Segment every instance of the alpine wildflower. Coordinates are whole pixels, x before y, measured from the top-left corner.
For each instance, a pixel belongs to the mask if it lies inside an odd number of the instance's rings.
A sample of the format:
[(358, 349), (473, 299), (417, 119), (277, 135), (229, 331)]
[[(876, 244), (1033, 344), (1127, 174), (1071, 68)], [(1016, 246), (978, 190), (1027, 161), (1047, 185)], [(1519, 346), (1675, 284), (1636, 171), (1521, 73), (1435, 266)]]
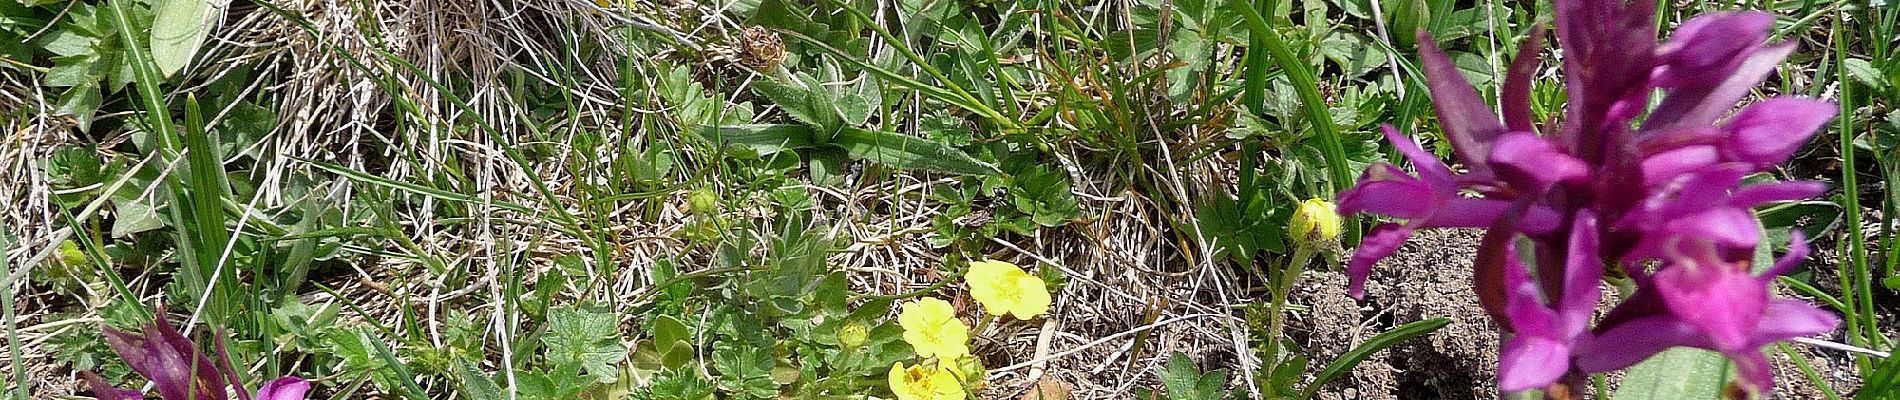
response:
[(903, 340), (910, 344), (918, 356), (926, 358), (954, 359), (969, 354), (968, 339), (969, 327), (956, 317), (954, 309), (947, 301), (935, 298), (923, 298), (903, 305), (898, 317), (899, 326), (903, 328)]
[[(1339, 195), (1339, 212), (1376, 214), (1403, 220), (1374, 227), (1347, 263), (1351, 294), (1362, 297), (1364, 280), (1376, 262), (1394, 253), (1415, 230), (1442, 227), (1488, 228), (1474, 263), (1474, 287), (1481, 306), (1508, 332), (1500, 350), (1499, 388), (1506, 392), (1574, 385), (1586, 374), (1626, 368), (1672, 346), (1696, 347), (1721, 352), (1737, 364), (1740, 388), (1760, 395), (1773, 387), (1771, 370), (1760, 349), (1777, 341), (1831, 331), (1840, 318), (1802, 301), (1772, 298), (1768, 285), (1806, 256), (1805, 238), (1796, 235), (1787, 254), (1764, 272), (1754, 273), (1750, 262), (1761, 237), (1751, 209), (1762, 204), (1815, 197), (1827, 189), (1814, 181), (1745, 184), (1743, 178), (1782, 163), (1835, 115), (1835, 105), (1814, 99), (1775, 96), (1732, 111), (1797, 45), (1793, 42), (1767, 43), (1774, 16), (1756, 11), (1700, 15), (1682, 23), (1666, 41), (1658, 43), (1654, 2), (1615, 0), (1556, 0), (1554, 4), (1568, 103), (1561, 119), (1538, 125), (1530, 110), (1531, 86), (1544, 34), (1542, 25), (1533, 28), (1506, 72), (1497, 115), (1426, 32), (1419, 32), (1421, 66), (1446, 138), (1465, 171), (1458, 173), (1389, 125), (1383, 134), (1414, 167), (1414, 174), (1386, 163), (1370, 166), (1354, 188)], [(1591, 326), (1606, 262), (1623, 264), (1637, 291)], [(1657, 90), (1661, 101), (1648, 106)]]
[(1025, 320), (1033, 318), (1047, 312), (1051, 304), (1051, 297), (1045, 283), (1039, 278), (1010, 263), (992, 260), (972, 261), (966, 278), (970, 286), (971, 296), (982, 305), (987, 313), (994, 316), (1013, 315), (1018, 319)]
[[(103, 328), (106, 341), (131, 369), (152, 381), (161, 398), (165, 400), (303, 400), (311, 385), (303, 379), (293, 376), (277, 378), (261, 386), (254, 395), (242, 387), (221, 340), (216, 343), (219, 357), (215, 360), (199, 351), (196, 345), (166, 321), (164, 309), (159, 308), (154, 322), (141, 327), (139, 335), (107, 327)], [(95, 373), (88, 371), (81, 373), (96, 397), (105, 400), (141, 400), (145, 397), (139, 392), (111, 386)], [(237, 395), (233, 397), (227, 395), (227, 389)]]
[(956, 400), (965, 398), (964, 389), (952, 371), (941, 365), (927, 367), (921, 364), (905, 367), (901, 361), (892, 364), (888, 377), (888, 385), (899, 400)]

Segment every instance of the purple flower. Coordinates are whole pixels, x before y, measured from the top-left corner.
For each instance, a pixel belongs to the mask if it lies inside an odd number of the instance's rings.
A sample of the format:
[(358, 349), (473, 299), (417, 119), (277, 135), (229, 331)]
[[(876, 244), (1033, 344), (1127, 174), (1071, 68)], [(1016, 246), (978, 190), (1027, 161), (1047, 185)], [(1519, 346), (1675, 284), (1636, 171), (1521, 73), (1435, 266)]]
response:
[[(141, 327), (139, 335), (103, 326), (106, 341), (133, 370), (153, 381), (162, 400), (252, 400), (252, 394), (237, 384), (238, 378), (221, 341), (216, 344), (219, 356), (217, 363), (197, 349), (196, 345), (177, 330), (166, 320), (164, 310), (159, 308), (155, 322)], [(303, 400), (310, 387), (309, 383), (298, 377), (282, 377), (267, 383), (257, 391), (255, 400)], [(132, 400), (145, 398), (139, 391), (112, 387), (96, 374), (88, 372), (82, 374), (97, 398), (104, 400)], [(227, 391), (236, 393), (236, 397), (229, 396)]]
[[(1374, 264), (1393, 253), (1418, 228), (1488, 227), (1474, 267), (1474, 283), (1481, 306), (1510, 333), (1500, 349), (1500, 389), (1516, 391), (1547, 387), (1579, 374), (1624, 368), (1672, 346), (1693, 346), (1723, 352), (1741, 366), (1744, 387), (1763, 392), (1773, 386), (1759, 348), (1779, 340), (1824, 332), (1838, 324), (1835, 316), (1799, 301), (1773, 299), (1768, 285), (1807, 254), (1799, 239), (1791, 252), (1762, 274), (1751, 271), (1750, 260), (1761, 238), (1751, 209), (1764, 203), (1812, 198), (1826, 190), (1819, 182), (1791, 182), (1743, 185), (1744, 176), (1769, 170), (1790, 157), (1836, 114), (1833, 104), (1808, 99), (1771, 97), (1735, 111), (1738, 102), (1793, 50), (1794, 43), (1765, 44), (1774, 17), (1757, 11), (1702, 15), (1682, 23), (1668, 40), (1658, 44), (1653, 2), (1613, 0), (1556, 0), (1557, 30), (1566, 55), (1563, 65), (1569, 103), (1561, 120), (1539, 125), (1530, 114), (1530, 91), (1544, 30), (1534, 27), (1506, 74), (1498, 117), (1427, 34), (1420, 32), (1420, 58), (1445, 137), (1466, 170), (1460, 174), (1388, 126), (1384, 134), (1415, 167), (1415, 175), (1389, 164), (1372, 165), (1354, 188), (1339, 195), (1341, 212), (1364, 212), (1405, 220), (1374, 227), (1347, 264), (1354, 296), (1363, 296), (1363, 282)], [(1637, 287), (1636, 293), (1591, 327), (1605, 261), (1623, 262)], [(1662, 100), (1652, 109), (1648, 100), (1659, 90)]]

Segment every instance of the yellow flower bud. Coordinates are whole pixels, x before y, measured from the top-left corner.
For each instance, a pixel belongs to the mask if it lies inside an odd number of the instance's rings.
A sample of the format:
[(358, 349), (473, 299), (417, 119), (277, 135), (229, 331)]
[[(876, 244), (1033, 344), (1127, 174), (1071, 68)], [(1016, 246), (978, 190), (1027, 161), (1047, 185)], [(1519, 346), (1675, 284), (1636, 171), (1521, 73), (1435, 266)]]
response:
[(1325, 200), (1316, 198), (1302, 202), (1293, 216), (1289, 224), (1289, 234), (1294, 241), (1302, 246), (1324, 246), (1335, 242), (1340, 234), (1341, 222), (1333, 204)]
[(841, 345), (848, 348), (855, 348), (865, 343), (868, 339), (868, 330), (864, 325), (854, 322), (847, 322), (840, 330), (838, 334), (838, 339)]

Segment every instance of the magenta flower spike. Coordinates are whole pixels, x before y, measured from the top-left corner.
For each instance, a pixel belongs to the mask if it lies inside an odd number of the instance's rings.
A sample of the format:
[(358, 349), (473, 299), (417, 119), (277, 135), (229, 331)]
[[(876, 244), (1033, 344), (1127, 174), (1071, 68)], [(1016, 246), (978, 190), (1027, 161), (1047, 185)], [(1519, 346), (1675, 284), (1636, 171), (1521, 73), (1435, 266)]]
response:
[[(229, 364), (229, 356), (225, 354), (222, 341), (218, 342), (219, 361), (215, 362), (166, 320), (164, 311), (161, 307), (154, 322), (143, 326), (138, 334), (120, 331), (109, 327), (102, 327), (107, 342), (135, 372), (151, 380), (162, 400), (303, 400), (310, 387), (309, 383), (298, 377), (282, 377), (263, 385), (253, 398), (252, 393), (239, 386), (236, 370)], [(112, 387), (96, 374), (85, 372), (83, 376), (97, 398), (104, 400), (143, 400), (143, 394), (138, 391)]]
[[(1475, 267), (1474, 284), (1481, 305), (1509, 333), (1500, 350), (1499, 389), (1510, 393), (1576, 382), (1583, 374), (1625, 368), (1673, 346), (1698, 347), (1724, 353), (1739, 366), (1741, 387), (1760, 393), (1772, 389), (1772, 377), (1759, 349), (1776, 341), (1830, 331), (1840, 319), (1803, 302), (1771, 297), (1772, 278), (1796, 266), (1807, 253), (1802, 237), (1776, 265), (1758, 272), (1749, 264), (1761, 237), (1751, 209), (1766, 203), (1811, 198), (1827, 190), (1816, 181), (1744, 185), (1744, 178), (1786, 161), (1836, 114), (1834, 104), (1785, 96), (1758, 101), (1736, 110), (1739, 102), (1793, 50), (1794, 43), (1766, 43), (1775, 17), (1758, 11), (1706, 14), (1683, 22), (1666, 41), (1658, 42), (1653, 2), (1613, 0), (1556, 0), (1556, 24), (1569, 102), (1562, 117), (1540, 126), (1531, 114), (1530, 91), (1544, 30), (1534, 27), (1506, 74), (1498, 117), (1427, 34), (1420, 32), (1420, 60), (1444, 134), (1465, 171), (1457, 172), (1389, 125), (1383, 132), (1416, 173), (1383, 163), (1369, 167), (1355, 187), (1339, 195), (1340, 212), (1376, 214), (1401, 220), (1375, 226), (1348, 262), (1352, 296), (1363, 296), (1363, 283), (1377, 261), (1393, 254), (1416, 230), (1443, 227), (1488, 227)], [(1606, 262), (1620, 262), (1637, 286), (1635, 294), (1591, 326)], [(1662, 100), (1651, 108), (1649, 99), (1660, 90)]]

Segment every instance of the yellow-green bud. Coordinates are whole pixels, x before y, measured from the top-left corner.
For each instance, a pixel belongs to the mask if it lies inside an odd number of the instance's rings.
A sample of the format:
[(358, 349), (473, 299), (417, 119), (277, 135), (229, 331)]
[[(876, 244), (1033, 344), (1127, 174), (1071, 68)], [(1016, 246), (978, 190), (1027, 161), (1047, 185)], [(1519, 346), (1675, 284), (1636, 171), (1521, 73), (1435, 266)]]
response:
[(1336, 241), (1340, 233), (1341, 225), (1340, 219), (1333, 204), (1325, 200), (1316, 198), (1307, 200), (1301, 203), (1289, 222), (1289, 236), (1301, 246), (1322, 246)]
[(867, 329), (864, 325), (854, 322), (847, 322), (840, 330), (838, 334), (838, 339), (841, 345), (847, 348), (855, 348), (865, 343), (868, 339), (868, 333)]
[(693, 191), (689, 194), (688, 201), (688, 205), (691, 212), (703, 215), (713, 214), (717, 211), (718, 203), (717, 195), (711, 189), (702, 188)]

